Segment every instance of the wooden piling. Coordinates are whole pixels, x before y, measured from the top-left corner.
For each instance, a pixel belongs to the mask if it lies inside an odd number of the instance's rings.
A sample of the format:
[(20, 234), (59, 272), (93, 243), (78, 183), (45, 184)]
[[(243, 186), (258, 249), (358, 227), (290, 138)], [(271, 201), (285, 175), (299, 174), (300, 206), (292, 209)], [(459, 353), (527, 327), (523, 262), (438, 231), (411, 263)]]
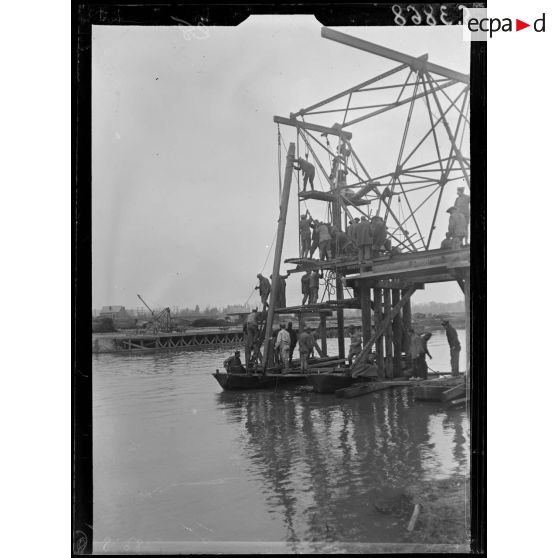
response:
[[(390, 322), (386, 329), (384, 337), (385, 341), (385, 372), (386, 378), (393, 379), (393, 345), (392, 322)], [(384, 314), (387, 318), (389, 316), (392, 309), (392, 300), (391, 289), (387, 288), (383, 289), (384, 303)]]
[[(382, 321), (382, 289), (378, 288), (373, 288), (374, 302), (374, 311), (375, 327), (378, 328)], [(382, 334), (376, 341), (376, 346), (375, 344), (379, 379), (384, 379), (385, 377), (384, 361), (383, 338)]]
[(362, 281), (359, 285), (362, 320), (362, 332), (364, 345), (366, 345), (370, 340), (372, 336), (371, 306), (371, 295), (369, 283)]
[[(402, 312), (403, 330), (403, 348), (404, 352), (408, 355), (410, 351), (410, 339), (409, 330), (412, 326), (412, 318), (411, 303), (409, 299), (403, 306)], [(407, 291), (407, 289), (404, 289), (402, 294), (404, 295)]]
[[(337, 316), (338, 344), (339, 358), (345, 358), (344, 312), (343, 308), (339, 306), (336, 312)], [(334, 199), (332, 205), (332, 224), (336, 227), (337, 231), (341, 231), (342, 229), (341, 225), (342, 221), (340, 196), (340, 192), (336, 187)], [(344, 285), (342, 279), (343, 276), (341, 270), (336, 270), (335, 274), (336, 294), (336, 299), (341, 302), (344, 298)]]
[[(393, 359), (393, 369), (394, 377), (400, 377), (402, 374), (402, 337), (403, 333), (402, 328), (402, 323), (401, 312), (398, 312), (393, 320), (392, 332), (393, 336), (393, 350), (394, 354)], [(400, 302), (400, 289), (392, 289), (392, 301), (394, 307)]]
[(320, 328), (321, 348), (323, 353), (327, 356), (327, 327), (326, 316), (322, 311), (320, 314)]
[(289, 197), (292, 178), (294, 157), (295, 155), (295, 145), (292, 141), (289, 145), (285, 170), (284, 181), (281, 199), (274, 259), (272, 285), (266, 323), (263, 360), (264, 368), (273, 364), (273, 355), (272, 338), (273, 320), (276, 301), (279, 285), (280, 265), (286, 225)]

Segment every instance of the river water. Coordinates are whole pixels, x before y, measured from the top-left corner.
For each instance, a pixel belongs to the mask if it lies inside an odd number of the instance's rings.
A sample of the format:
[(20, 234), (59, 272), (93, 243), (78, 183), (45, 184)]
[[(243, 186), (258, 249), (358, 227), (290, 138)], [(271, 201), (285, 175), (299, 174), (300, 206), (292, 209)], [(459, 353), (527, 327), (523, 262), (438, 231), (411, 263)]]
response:
[[(404, 535), (404, 526), (374, 506), (414, 482), (469, 474), (469, 421), (465, 410), (450, 409), (436, 402), (414, 402), (410, 388), (387, 390), (343, 401), (332, 395), (315, 394), (303, 388), (273, 391), (223, 392), (211, 374), (232, 351), (214, 348), (210, 350), (135, 356), (102, 354), (93, 356), (93, 422), (94, 536), (97, 552), (110, 551), (119, 542), (127, 553), (144, 550), (146, 544), (174, 544), (184, 551), (202, 548), (207, 552), (224, 551), (226, 541), (279, 542), (289, 551), (308, 541), (400, 542)], [(427, 361), (433, 370), (449, 371), (449, 353), (444, 332), (435, 332), (428, 346), (434, 359)], [(334, 354), (337, 340), (327, 340)], [(464, 331), (458, 332), (465, 348)], [(463, 349), (461, 369), (465, 366)]]

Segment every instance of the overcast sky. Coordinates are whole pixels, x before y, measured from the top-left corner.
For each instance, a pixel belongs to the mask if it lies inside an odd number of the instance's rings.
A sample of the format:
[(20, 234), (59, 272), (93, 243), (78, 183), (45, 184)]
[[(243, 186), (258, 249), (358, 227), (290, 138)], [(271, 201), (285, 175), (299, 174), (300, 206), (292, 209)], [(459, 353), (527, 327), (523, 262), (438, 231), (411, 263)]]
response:
[[(321, 25), (311, 16), (253, 16), (236, 28), (212, 27), (191, 29), (178, 27), (93, 26), (93, 190), (93, 307), (121, 304), (133, 308), (140, 305), (135, 293), (140, 293), (153, 307), (244, 304), (254, 288), (276, 231), (278, 212), (277, 128), (272, 118), (291, 113), (394, 67), (395, 63), (320, 37)], [(436, 27), (337, 28), (345, 32), (415, 56), (428, 53), (431, 62), (469, 73), (469, 44), (462, 41), (460, 26)], [(374, 175), (392, 170), (405, 119), (400, 113), (398, 123), (385, 117), (373, 129), (355, 126), (353, 145)], [(454, 282), (430, 287), (412, 297), (418, 302), (431, 300), (456, 301), (463, 296)], [(289, 226), (282, 257), (298, 257), (298, 242), (296, 194), (293, 190), (289, 210)], [(452, 186), (444, 197), (434, 247), (438, 247), (447, 223), (446, 204), (452, 204), (456, 191)], [(287, 283), (287, 304), (300, 304), (300, 275), (293, 275)], [(286, 145), (295, 138), (293, 130), (281, 128)], [(273, 251), (263, 271), (268, 276), (272, 271)], [(331, 115), (330, 125), (339, 119)], [(321, 217), (317, 208), (310, 210)], [(282, 264), (283, 273), (290, 267)]]

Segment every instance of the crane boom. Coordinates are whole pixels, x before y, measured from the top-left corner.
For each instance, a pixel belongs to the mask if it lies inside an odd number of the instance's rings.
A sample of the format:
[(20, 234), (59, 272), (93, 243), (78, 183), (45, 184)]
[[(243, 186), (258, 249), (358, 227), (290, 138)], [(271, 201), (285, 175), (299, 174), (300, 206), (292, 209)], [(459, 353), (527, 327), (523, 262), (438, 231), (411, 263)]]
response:
[(146, 307), (149, 310), (153, 316), (155, 315), (154, 312), (147, 304), (139, 294), (137, 294), (137, 296), (140, 300)]

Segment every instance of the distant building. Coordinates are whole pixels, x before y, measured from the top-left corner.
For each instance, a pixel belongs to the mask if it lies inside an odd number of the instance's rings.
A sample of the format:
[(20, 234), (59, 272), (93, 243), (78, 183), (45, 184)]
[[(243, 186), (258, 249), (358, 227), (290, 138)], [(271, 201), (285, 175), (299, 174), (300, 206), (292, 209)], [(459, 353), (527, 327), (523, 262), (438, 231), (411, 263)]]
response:
[(123, 318), (128, 318), (130, 317), (126, 310), (124, 306), (118, 306), (103, 306), (99, 314), (100, 318), (106, 317), (114, 319)]

